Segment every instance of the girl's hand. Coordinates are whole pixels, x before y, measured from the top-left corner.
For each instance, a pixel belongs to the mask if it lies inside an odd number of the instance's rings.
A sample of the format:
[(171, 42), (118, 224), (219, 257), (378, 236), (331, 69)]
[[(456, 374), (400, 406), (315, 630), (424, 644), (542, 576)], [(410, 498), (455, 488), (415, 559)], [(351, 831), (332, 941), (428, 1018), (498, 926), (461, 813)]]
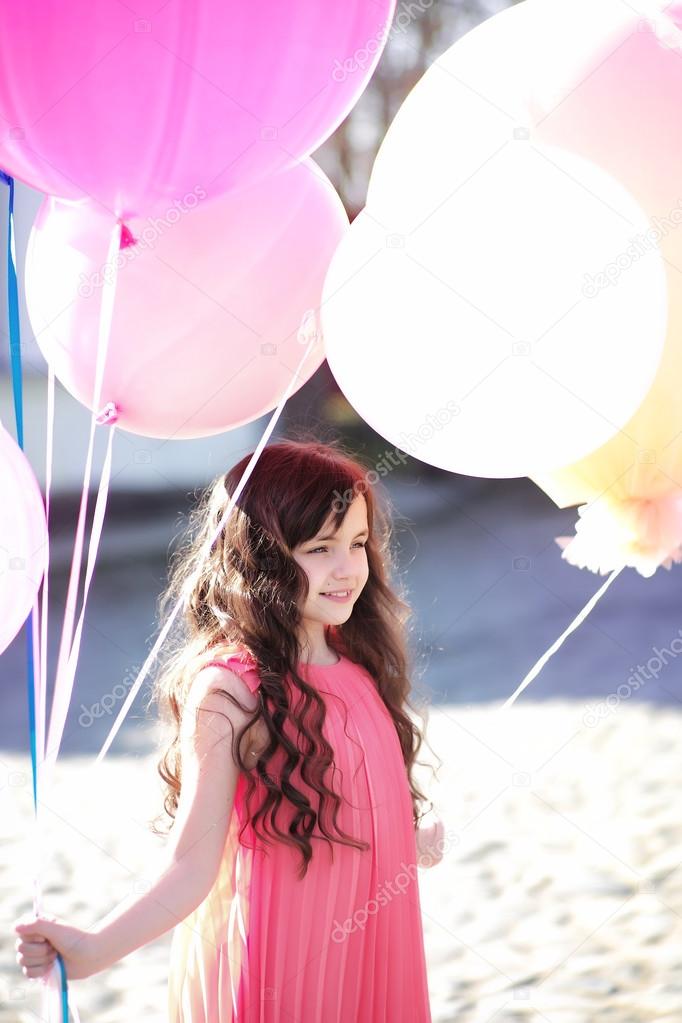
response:
[(444, 851), (444, 841), (445, 831), (443, 822), (438, 819), (431, 825), (427, 827), (418, 827), (416, 835), (417, 847), (419, 857), (417, 865), (426, 868), (434, 866), (442, 860)]
[(58, 952), (62, 957), (68, 981), (87, 978), (98, 970), (96, 955), (96, 935), (58, 921), (56, 917), (30, 914), (15, 920), (14, 930), (20, 935), (14, 944), (17, 951), (16, 959), (26, 977), (33, 979), (45, 977), (52, 969)]

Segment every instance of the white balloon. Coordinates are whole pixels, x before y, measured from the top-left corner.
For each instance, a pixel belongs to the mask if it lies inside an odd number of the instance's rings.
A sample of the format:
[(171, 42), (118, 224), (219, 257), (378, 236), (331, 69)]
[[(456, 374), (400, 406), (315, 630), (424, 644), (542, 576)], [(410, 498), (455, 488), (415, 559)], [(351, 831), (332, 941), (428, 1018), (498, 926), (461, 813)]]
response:
[[(527, 0), (483, 22), (440, 57), (411, 91), (386, 134), (373, 168), (366, 207), (337, 251), (327, 278), (322, 316), (329, 365), (350, 403), (382, 436), (425, 461), (452, 471), (493, 478), (533, 475), (577, 460), (606, 442), (624, 427), (646, 395), (660, 366), (668, 313), (666, 271), (657, 242), (649, 241), (650, 222), (636, 197), (606, 169), (541, 137), (544, 114), (567, 99), (557, 67), (570, 59), (557, 48), (557, 36), (571, 38), (570, 67), (580, 65), (580, 34), (619, 35), (637, 18), (620, 0), (577, 0)], [(614, 126), (605, 122), (602, 130), (620, 138)], [(552, 26), (561, 12), (561, 32)], [(583, 78), (592, 70), (586, 56)]]
[[(511, 135), (480, 165), (480, 138), (458, 130), (457, 145), (444, 150), (444, 121), (437, 110), (424, 109), (416, 146), (409, 145), (415, 107), (391, 152), (392, 175), (382, 166), (381, 189), (373, 177), (370, 201), (336, 251), (326, 279), (321, 313), (328, 363), (342, 391), (361, 416), (388, 441), (427, 463), (458, 473), (495, 478), (530, 475), (575, 461), (605, 442), (625, 424), (650, 388), (661, 356), (667, 320), (667, 288), (663, 260), (654, 246), (643, 255), (632, 251), (631, 237), (648, 229), (646, 216), (629, 192), (603, 170), (573, 154)], [(449, 181), (442, 164), (434, 164), (435, 189), (427, 172), (431, 150), (449, 161)], [(411, 173), (411, 149), (424, 175)]]

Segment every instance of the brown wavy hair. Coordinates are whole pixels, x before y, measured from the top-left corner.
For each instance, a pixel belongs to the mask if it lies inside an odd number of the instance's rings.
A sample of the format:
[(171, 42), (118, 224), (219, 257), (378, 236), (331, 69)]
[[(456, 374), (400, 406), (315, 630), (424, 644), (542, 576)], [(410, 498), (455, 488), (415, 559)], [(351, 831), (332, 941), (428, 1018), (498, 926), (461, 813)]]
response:
[[(170, 739), (157, 768), (167, 787), (163, 808), (174, 823), (181, 787), (180, 724), (192, 679), (207, 662), (226, 651), (243, 648), (255, 659), (260, 682), (257, 707), (233, 743), (234, 755), (247, 779), (247, 817), (266, 845), (270, 835), (301, 850), (303, 878), (312, 855), (310, 836), (317, 824), (325, 839), (362, 849), (369, 846), (336, 826), (341, 797), (329, 787), (325, 777), (335, 752), (323, 735), (325, 701), (296, 671), (301, 655), (298, 640), (301, 608), (309, 591), (307, 575), (291, 554), (296, 546), (314, 537), (333, 513), (334, 529), (339, 527), (353, 498), (361, 492), (366, 501), (369, 536), (366, 546), (369, 575), (348, 620), (338, 627), (327, 626), (327, 645), (365, 668), (373, 678), (398, 734), (412, 798), (414, 828), (419, 824), (424, 796), (413, 780), (413, 768), (424, 736), (408, 713), (410, 688), (406, 625), (412, 613), (406, 601), (395, 592), (388, 576), (395, 570), (391, 546), (392, 529), (389, 498), (377, 499), (374, 483), (368, 484), (369, 471), (336, 441), (286, 440), (265, 447), (216, 542), (210, 543), (252, 455), (247, 455), (205, 490), (191, 514), (183, 543), (171, 560), (170, 580), (159, 604), (162, 622), (180, 598), (183, 602), (167, 652), (154, 681), (151, 698), (170, 727)], [(255, 765), (245, 764), (241, 748), (246, 731), (261, 718), (270, 739)], [(286, 798), (297, 811), (287, 832), (277, 824), (278, 808)], [(267, 764), (280, 747), (287, 755), (280, 782), (268, 773)], [(318, 796), (318, 806), (291, 783), (291, 774), (300, 763), (301, 777)], [(251, 805), (256, 785), (254, 771), (266, 786), (262, 805), (255, 809)], [(290, 741), (282, 725), (292, 721), (304, 747)], [(328, 806), (332, 807), (333, 834), (324, 823)], [(234, 696), (218, 688), (223, 695), (248, 713)], [(423, 728), (427, 716), (419, 712)], [(291, 693), (283, 682), (290, 678)]]

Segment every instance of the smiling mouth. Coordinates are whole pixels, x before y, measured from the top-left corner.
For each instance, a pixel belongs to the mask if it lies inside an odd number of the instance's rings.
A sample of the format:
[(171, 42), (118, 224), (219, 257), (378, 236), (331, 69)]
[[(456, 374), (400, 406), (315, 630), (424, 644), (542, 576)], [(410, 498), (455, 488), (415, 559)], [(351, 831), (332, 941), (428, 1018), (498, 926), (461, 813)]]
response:
[(349, 600), (353, 592), (352, 590), (339, 590), (337, 591), (329, 591), (321, 593), (321, 595), (334, 601), (345, 601)]

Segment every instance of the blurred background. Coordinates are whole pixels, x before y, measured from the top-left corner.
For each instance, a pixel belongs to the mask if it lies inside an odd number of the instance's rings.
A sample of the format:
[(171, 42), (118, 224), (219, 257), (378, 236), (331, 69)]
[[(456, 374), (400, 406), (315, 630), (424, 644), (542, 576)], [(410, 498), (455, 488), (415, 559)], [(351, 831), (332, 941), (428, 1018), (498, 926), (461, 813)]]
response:
[[(566, 642), (505, 718), (498, 707), (605, 580), (564, 563), (554, 537), (573, 534), (578, 509), (559, 510), (529, 479), (492, 480), (448, 474), (409, 456), (382, 480), (393, 505), (400, 570), (414, 613), (409, 637), (415, 665), (415, 702), (431, 709), (431, 742), (445, 764), (439, 788), (429, 790), (450, 829), (445, 863), (422, 875), (425, 930), (435, 1020), (680, 1020), (682, 975), (668, 950), (682, 919), (678, 868), (681, 671), (675, 652), (682, 634), (680, 568), (659, 571), (648, 580), (626, 569), (586, 621)], [(144, 816), (160, 812), (154, 770), (157, 732), (143, 687), (94, 784), (89, 769), (157, 634), (157, 602), (165, 582), (168, 560), (197, 493), (213, 478), (254, 449), (270, 417), (205, 440), (159, 441), (117, 431), (106, 521), (88, 607), (72, 704), (60, 755), (63, 804), (53, 803), (48, 815), (54, 830), (48, 877), (51, 909), (87, 926), (145, 875)], [(401, 102), (430, 64), (460, 36), (506, 3), (421, 1), (399, 4), (387, 46), (370, 85), (346, 121), (314, 156), (340, 193), (351, 219), (362, 209), (375, 152)], [(0, 756), (10, 864), (2, 873), (10, 920), (30, 907), (30, 881), (20, 873), (22, 830), (31, 814), (24, 632), (0, 658)], [(57, 383), (51, 529), (49, 679), (54, 671), (87, 444), (90, 414)], [(356, 416), (325, 364), (288, 402), (272, 440), (301, 429), (342, 440), (371, 468), (392, 448)], [(91, 1020), (107, 1023), (142, 1012), (162, 1020), (166, 937), (105, 974), (78, 985)], [(21, 321), (27, 456), (44, 486), (46, 369), (23, 307)], [(40, 1018), (36, 994), (22, 981), (11, 951), (3, 965), (1, 1023)], [(42, 196), (18, 182), (15, 215), (20, 289), (28, 235)], [(0, 419), (13, 432), (5, 292), (0, 300)], [(121, 823), (133, 821), (136, 846), (124, 843)], [(7, 204), (2, 191), (0, 237), (6, 237)], [(6, 279), (5, 248), (0, 245), (0, 279)], [(101, 464), (105, 437), (99, 436), (95, 465)]]

